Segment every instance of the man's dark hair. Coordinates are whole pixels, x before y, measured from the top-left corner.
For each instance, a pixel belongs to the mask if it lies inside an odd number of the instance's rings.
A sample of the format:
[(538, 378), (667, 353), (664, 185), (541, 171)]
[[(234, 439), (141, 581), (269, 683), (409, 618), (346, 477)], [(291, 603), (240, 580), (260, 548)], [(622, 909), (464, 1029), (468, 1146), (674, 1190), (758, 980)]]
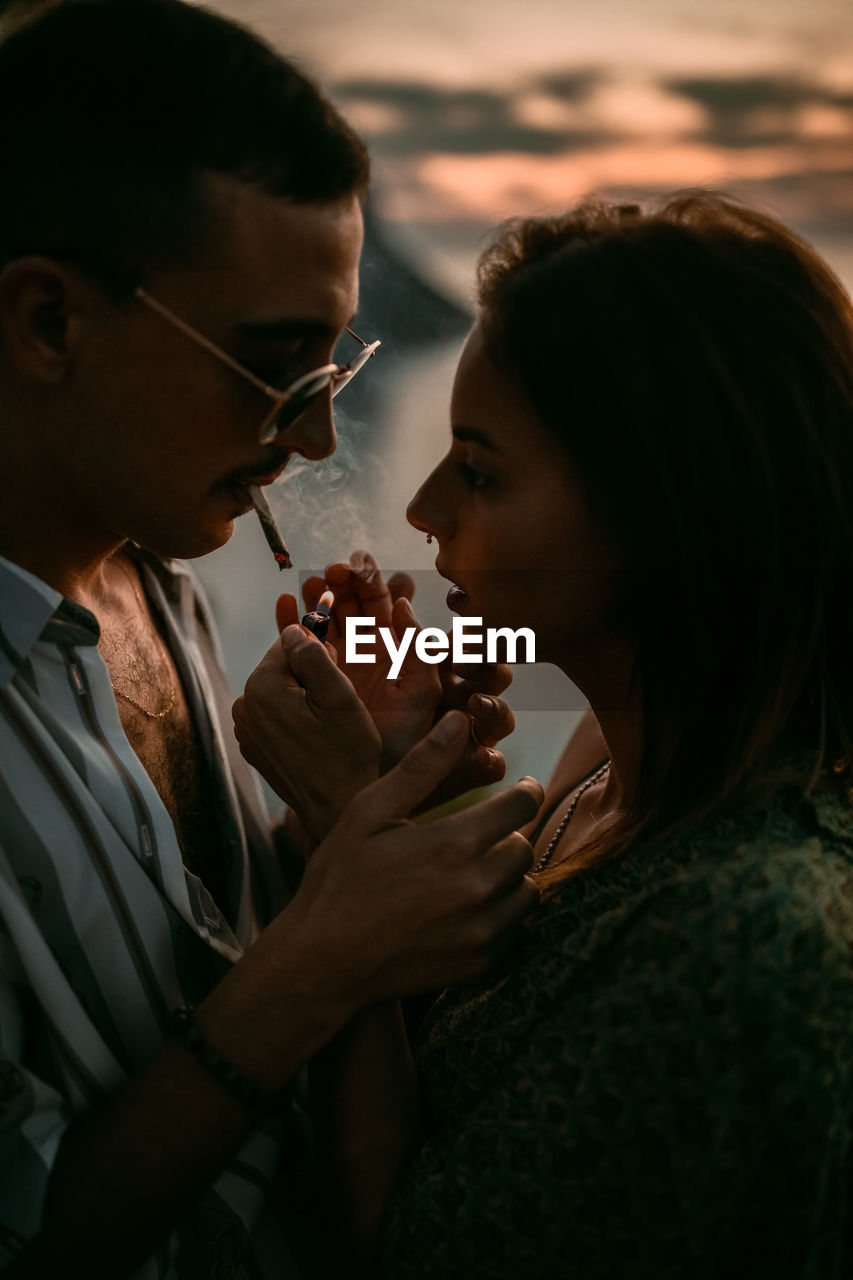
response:
[(30, 252), (76, 257), (131, 286), (151, 265), (190, 253), (206, 214), (198, 179), (206, 172), (231, 175), (298, 204), (329, 202), (366, 189), (369, 164), (364, 146), (310, 79), (249, 31), (224, 18), (176, 0), (65, 0), (10, 35), (0, 46), (0, 264)]

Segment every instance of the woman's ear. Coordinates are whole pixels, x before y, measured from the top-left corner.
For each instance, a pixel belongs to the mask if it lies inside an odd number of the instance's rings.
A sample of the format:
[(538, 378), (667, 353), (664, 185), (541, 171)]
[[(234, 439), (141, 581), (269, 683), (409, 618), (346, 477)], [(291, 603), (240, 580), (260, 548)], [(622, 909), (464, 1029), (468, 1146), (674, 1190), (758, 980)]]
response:
[(44, 257), (30, 256), (11, 261), (0, 273), (0, 350), (7, 365), (12, 365), (23, 378), (43, 382), (57, 382), (63, 379), (73, 358), (79, 327), (78, 311), (74, 298), (74, 278), (61, 264)]

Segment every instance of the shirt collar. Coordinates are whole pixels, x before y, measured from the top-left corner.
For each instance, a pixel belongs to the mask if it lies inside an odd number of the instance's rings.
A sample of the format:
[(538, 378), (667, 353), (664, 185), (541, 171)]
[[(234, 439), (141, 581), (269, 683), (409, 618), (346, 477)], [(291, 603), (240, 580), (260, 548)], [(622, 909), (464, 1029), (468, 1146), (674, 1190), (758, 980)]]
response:
[(62, 603), (62, 595), (34, 575), (0, 556), (0, 687), (5, 686), (14, 676), (21, 665), (25, 662), (47, 623)]
[[(0, 687), (5, 687), (28, 659), (35, 644), (41, 639), (48, 643), (72, 645), (96, 645), (100, 637), (100, 628), (96, 617), (87, 609), (73, 601), (63, 598), (59, 592), (28, 571), (0, 556)], [(154, 570), (170, 597), (175, 599), (180, 579), (189, 576), (181, 561), (163, 560), (131, 544), (131, 553)]]

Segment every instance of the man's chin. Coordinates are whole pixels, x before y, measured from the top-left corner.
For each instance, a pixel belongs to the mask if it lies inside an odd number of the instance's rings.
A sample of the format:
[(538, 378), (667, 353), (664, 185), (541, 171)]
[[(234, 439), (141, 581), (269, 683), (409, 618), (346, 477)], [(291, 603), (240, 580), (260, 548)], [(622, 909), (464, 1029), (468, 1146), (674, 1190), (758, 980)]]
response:
[(172, 530), (167, 533), (134, 540), (150, 552), (164, 559), (174, 559), (191, 560), (207, 555), (225, 545), (234, 533), (234, 518), (199, 525), (191, 529)]

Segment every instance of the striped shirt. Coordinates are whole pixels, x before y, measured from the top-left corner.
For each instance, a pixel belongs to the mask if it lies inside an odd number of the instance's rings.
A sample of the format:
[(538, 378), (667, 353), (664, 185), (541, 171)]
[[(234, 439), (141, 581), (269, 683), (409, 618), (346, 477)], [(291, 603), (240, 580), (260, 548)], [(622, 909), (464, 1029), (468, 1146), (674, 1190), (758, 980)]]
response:
[[(100, 632), (95, 617), (24, 570), (0, 558), (0, 1266), (38, 1229), (45, 1184), (63, 1132), (75, 1115), (100, 1103), (147, 1063), (167, 1035), (170, 1010), (200, 1001), (285, 900), (260, 790), (241, 758), (231, 730), (230, 703), (213, 625), (194, 575), (183, 563), (164, 562), (132, 548), (149, 603), (161, 622), (220, 796), (223, 837), (229, 854), (230, 925), (199, 878), (185, 869), (173, 822), (123, 731), (107, 669), (97, 647)], [(144, 1280), (215, 1275), (224, 1277), (295, 1276), (296, 1270), (264, 1204), (293, 1115), (285, 1108), (253, 1131), (190, 1216), (138, 1273)]]

